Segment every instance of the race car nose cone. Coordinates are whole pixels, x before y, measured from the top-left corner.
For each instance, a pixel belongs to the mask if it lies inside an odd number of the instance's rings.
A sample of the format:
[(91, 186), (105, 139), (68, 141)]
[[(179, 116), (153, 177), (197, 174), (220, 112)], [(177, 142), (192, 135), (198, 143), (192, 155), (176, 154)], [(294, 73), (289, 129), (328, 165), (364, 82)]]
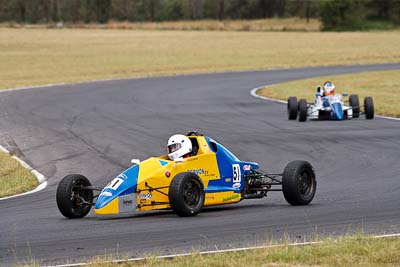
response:
[(335, 103), (332, 105), (332, 109), (334, 113), (333, 115), (337, 118), (335, 119), (342, 120), (343, 118), (343, 112), (342, 105), (339, 103)]

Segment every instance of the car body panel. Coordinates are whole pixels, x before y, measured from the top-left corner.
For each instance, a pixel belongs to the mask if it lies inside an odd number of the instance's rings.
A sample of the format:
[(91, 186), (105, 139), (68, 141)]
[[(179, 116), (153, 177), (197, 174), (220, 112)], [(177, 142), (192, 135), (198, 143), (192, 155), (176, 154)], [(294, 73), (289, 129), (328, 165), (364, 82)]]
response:
[(197, 155), (182, 159), (182, 161), (172, 161), (165, 155), (158, 157), (152, 157), (139, 163), (127, 169), (111, 181), (101, 192), (95, 204), (95, 214), (116, 214), (126, 211), (138, 211), (168, 209), (171, 208), (168, 195), (169, 191), (169, 187), (173, 179), (178, 173), (187, 172), (192, 172), (197, 174), (201, 180), (204, 186), (205, 200), (204, 206), (208, 206), (240, 202), (242, 200), (241, 193), (244, 187), (244, 175), (250, 173), (250, 169), (259, 169), (259, 164), (252, 162), (240, 161), (236, 156), (223, 146), (211, 138), (203, 136), (189, 136), (189, 137), (197, 151)]
[(344, 105), (344, 103), (342, 99), (342, 95), (337, 94), (330, 96), (321, 96), (317, 94), (314, 103), (308, 106), (307, 112), (309, 119), (325, 119), (342, 120), (348, 118), (353, 118), (353, 111), (351, 106)]

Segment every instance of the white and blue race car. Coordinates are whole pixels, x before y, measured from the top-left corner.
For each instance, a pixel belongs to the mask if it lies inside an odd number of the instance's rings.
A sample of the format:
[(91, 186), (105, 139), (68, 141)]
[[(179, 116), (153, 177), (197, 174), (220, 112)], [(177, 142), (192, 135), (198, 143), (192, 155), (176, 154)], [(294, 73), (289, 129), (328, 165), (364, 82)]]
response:
[[(354, 94), (349, 96), (348, 100), (344, 102), (343, 98), (348, 96), (348, 94), (342, 94), (324, 95), (322, 87), (318, 86), (315, 99), (313, 103), (307, 103), (306, 99), (301, 99), (298, 101), (296, 97), (292, 96), (288, 98), (287, 106), (288, 120), (294, 120), (298, 119), (301, 123), (308, 119), (306, 118), (324, 120), (342, 120), (350, 118), (357, 118), (361, 115), (365, 115), (366, 119), (374, 119), (374, 105), (372, 97), (364, 97), (364, 105), (360, 106), (358, 95)], [(365, 112), (360, 112), (362, 107)], [(344, 103), (348, 101), (348, 105)]]

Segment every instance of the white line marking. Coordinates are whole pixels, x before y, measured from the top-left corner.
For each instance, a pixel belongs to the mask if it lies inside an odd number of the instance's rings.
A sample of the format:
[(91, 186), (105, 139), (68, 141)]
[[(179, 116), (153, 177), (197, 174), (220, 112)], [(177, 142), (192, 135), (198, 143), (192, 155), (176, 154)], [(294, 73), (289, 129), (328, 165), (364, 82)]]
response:
[(395, 233), (397, 234), (392, 234), (378, 235), (372, 237), (374, 238), (385, 238), (396, 237), (400, 237), (400, 233)]
[(257, 91), (264, 88), (268, 86), (272, 86), (275, 84), (270, 84), (272, 85), (262, 86), (258, 87), (251, 90), (250, 93), (253, 97), (259, 98), (261, 99), (270, 101), (284, 104), (287, 104), (287, 102), (285, 101), (272, 98), (270, 98), (257, 94)]
[(384, 118), (382, 119), (396, 120), (400, 121), (400, 118), (392, 117), (385, 116), (381, 115), (375, 115), (375, 117)]
[[(197, 252), (189, 253), (174, 254), (152, 257), (147, 257), (133, 258), (121, 260), (119, 260), (105, 261), (108, 263), (118, 263), (130, 261), (129, 262), (141, 261), (149, 259), (164, 259), (189, 256), (195, 254), (205, 255), (222, 253), (231, 252), (245, 251), (250, 250), (267, 248), (282, 247), (287, 245), (282, 244), (280, 245), (273, 245), (259, 246), (239, 248), (228, 249), (208, 251)], [(300, 246), (318, 244), (323, 243), (321, 242), (304, 242), (300, 243), (296, 243), (288, 244), (288, 246)], [(78, 266), (87, 265), (87, 263), (76, 263), (74, 264), (69, 264), (49, 266), (41, 266), (44, 267), (59, 267)]]
[[(181, 76), (194, 76), (212, 74), (230, 74), (252, 72), (277, 71), (275, 70), (290, 70), (288, 69), (265, 69), (263, 70), (256, 70), (234, 71), (225, 71), (210, 73), (192, 73), (156, 75), (152, 76), (153, 75), (147, 75), (133, 77), (119, 78), (114, 78), (97, 80), (93, 80), (77, 82), (73, 82), (69, 83), (65, 82), (55, 83), (40, 85), (21, 87), (0, 89), (0, 93), (3, 93), (13, 91), (25, 90), (43, 88), (53, 87), (67, 85), (73, 86), (76, 85), (101, 82), (114, 81), (134, 80), (148, 78), (167, 78)], [(269, 84), (271, 85), (262, 86), (252, 89), (250, 93), (254, 97), (274, 102), (285, 104), (287, 103), (286, 101), (265, 97), (257, 94), (256, 92), (261, 89), (267, 86), (272, 86), (276, 84)], [(376, 117), (392, 120), (400, 120), (400, 118), (384, 116), (380, 115), (376, 115)]]
[(68, 83), (51, 83), (53, 84), (48, 84), (32, 86), (21, 87), (11, 88), (0, 89), (0, 93), (3, 93), (13, 91), (25, 90), (41, 88), (45, 88), (59, 86), (65, 85)]
[[(29, 171), (35, 176), (38, 181), (39, 185), (34, 189), (30, 191), (19, 194), (6, 197), (0, 198), (0, 201), (3, 200), (14, 198), (18, 197), (35, 193), (40, 191), (46, 188), (47, 186), (47, 182), (45, 176), (36, 170), (34, 169), (28, 164), (19, 158), (14, 155), (12, 158), (19, 162), (21, 166)], [(0, 145), (0, 150), (5, 153), (10, 155), (10, 153), (7, 149)]]
[[(272, 85), (267, 85), (258, 87), (251, 90), (250, 93), (252, 96), (257, 98), (269, 101), (283, 104), (287, 104), (287, 101), (285, 101), (277, 99), (270, 98), (257, 94), (257, 91), (262, 89), (268, 86), (273, 86), (276, 84), (270, 84)], [(400, 121), (400, 118), (386, 116), (380, 115), (375, 115), (375, 117), (383, 118), (384, 119)]]
[[(175, 254), (152, 257), (129, 258), (129, 259), (106, 261), (103, 263), (111, 263), (132, 262), (141, 261), (151, 259), (169, 259), (179, 257), (184, 257), (189, 256), (195, 254), (206, 255), (223, 253), (230, 252), (246, 251), (251, 250), (270, 248), (283, 247), (287, 244), (278, 244), (276, 245), (270, 245), (258, 246), (238, 248), (218, 250), (204, 251), (196, 253), (197, 252), (189, 253)], [(308, 242), (292, 243), (286, 245), (288, 246), (301, 246), (321, 244), (324, 242), (320, 241), (310, 241), (312, 242)], [(55, 265), (41, 266), (44, 267), (68, 267), (88, 265), (88, 263), (82, 263), (67, 264), (59, 265)], [(396, 237), (400, 237), (400, 232), (395, 234), (391, 234), (371, 236), (373, 238), (383, 238)]]
[(5, 153), (8, 154), (9, 154), (9, 151), (2, 146), (0, 144), (0, 150)]
[(239, 71), (233, 70), (210, 72), (188, 73), (178, 73), (154, 75), (144, 75), (129, 77), (114, 78), (95, 80), (90, 80), (74, 82), (67, 82), (53, 83), (41, 85), (23, 86), (24, 87), (8, 88), (0, 89), (0, 93), (3, 93), (13, 91), (34, 89), (43, 88), (53, 87), (67, 85), (72, 86), (91, 83), (106, 82), (113, 81), (117, 81), (134, 80), (152, 78), (156, 79), (157, 78), (172, 78), (180, 76), (184, 77), (191, 76), (196, 76), (212, 74), (218, 75), (225, 74), (236, 74), (252, 72), (278, 71), (281, 70), (287, 70), (289, 69), (274, 68), (270, 69), (265, 69), (245, 70)]

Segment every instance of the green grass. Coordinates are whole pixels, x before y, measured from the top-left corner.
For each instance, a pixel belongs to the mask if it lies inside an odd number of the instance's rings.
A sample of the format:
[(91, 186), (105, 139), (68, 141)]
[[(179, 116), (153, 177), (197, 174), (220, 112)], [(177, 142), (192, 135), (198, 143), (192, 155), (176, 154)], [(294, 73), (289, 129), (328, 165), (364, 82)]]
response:
[(35, 188), (38, 184), (36, 177), (29, 171), (21, 166), (20, 163), (13, 159), (7, 154), (3, 152), (0, 152), (0, 197), (3, 197), (25, 192)]
[(305, 66), (338, 65), (400, 62), (400, 31), (339, 33), (327, 32), (269, 32), (189, 31), (114, 30), (108, 29), (20, 29), (0, 28), (0, 88), (9, 88), (52, 83), (85, 81), (102, 79), (132, 77), (154, 75), (194, 73), (297, 67)]
[(172, 259), (158, 259), (152, 258), (146, 261), (134, 262), (124, 262), (119, 264), (107, 263), (103, 263), (111, 257), (93, 259), (88, 266), (136, 266), (147, 267), (158, 266), (162, 267), (199, 266), (241, 266), (245, 267), (250, 266), (353, 266), (400, 266), (400, 238), (392, 238), (378, 239), (360, 235), (358, 236), (342, 237), (338, 239), (325, 239), (322, 244), (303, 246), (294, 246), (284, 245), (280, 247), (272, 247), (247, 251), (222, 253), (211, 255), (201, 255), (194, 253), (187, 257), (180, 257)]
[(393, 71), (384, 71), (370, 72), (332, 76), (319, 77), (307, 79), (265, 87), (257, 92), (259, 94), (268, 97), (277, 99), (286, 100), (290, 96), (297, 96), (298, 99), (302, 98), (306, 98), (309, 102), (313, 102), (315, 95), (317, 85), (322, 85), (327, 80), (332, 81), (336, 87), (336, 92), (341, 93), (358, 94), (361, 102), (365, 96), (372, 96), (374, 100), (375, 111), (377, 114), (396, 117), (400, 117), (400, 70), (395, 70)]

